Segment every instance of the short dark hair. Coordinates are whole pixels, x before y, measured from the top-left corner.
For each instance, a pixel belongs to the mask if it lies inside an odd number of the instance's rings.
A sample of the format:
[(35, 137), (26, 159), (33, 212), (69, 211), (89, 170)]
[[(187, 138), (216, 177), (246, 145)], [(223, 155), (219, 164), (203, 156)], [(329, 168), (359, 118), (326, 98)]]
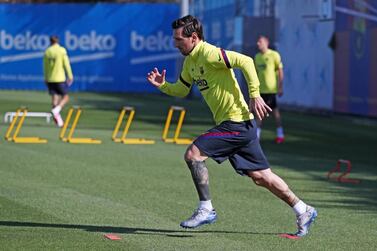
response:
[(50, 38), (50, 43), (53, 44), (60, 42), (59, 41), (59, 40), (58, 36), (54, 35), (53, 34)]
[(203, 29), (201, 22), (196, 18), (190, 15), (187, 15), (172, 22), (172, 27), (173, 29), (177, 29), (183, 27), (183, 36), (187, 37), (191, 37), (194, 32), (196, 32), (198, 36), (201, 40), (204, 40)]
[(268, 36), (267, 36), (263, 34), (261, 34), (260, 36), (259, 34), (259, 39), (263, 38), (264, 39), (269, 43), (270, 42)]

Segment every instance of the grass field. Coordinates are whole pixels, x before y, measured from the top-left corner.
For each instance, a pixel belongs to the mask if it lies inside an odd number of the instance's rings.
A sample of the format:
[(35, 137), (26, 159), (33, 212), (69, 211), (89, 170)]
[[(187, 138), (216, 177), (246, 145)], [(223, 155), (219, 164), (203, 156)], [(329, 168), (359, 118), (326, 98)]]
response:
[[(71, 103), (84, 108), (75, 136), (80, 137), (91, 137), (103, 140), (102, 145), (73, 145), (58, 141), (59, 129), (40, 118), (27, 118), (20, 136), (38, 136), (48, 139), (48, 144), (16, 144), (0, 139), (0, 250), (377, 250), (377, 122), (357, 117), (333, 116), (319, 116), (289, 112), (283, 113), (287, 142), (282, 145), (273, 145), (274, 131), (272, 119), (267, 121), (263, 133), (262, 145), (273, 169), (290, 184), (291, 188), (304, 200), (317, 208), (319, 215), (308, 236), (299, 240), (289, 240), (278, 237), (279, 233), (296, 231), (295, 218), (290, 208), (263, 189), (254, 185), (250, 179), (237, 175), (228, 162), (218, 166), (213, 160), (208, 161), (213, 202), (219, 216), (218, 223), (195, 230), (184, 230), (179, 227), (179, 222), (191, 214), (197, 203), (196, 193), (183, 159), (186, 146), (166, 144), (159, 140), (169, 105), (184, 105), (188, 110), (182, 133), (182, 137), (195, 137), (213, 125), (209, 110), (201, 101), (176, 99), (158, 95), (125, 95), (73, 93)], [(28, 106), (30, 111), (48, 111), (50, 99), (45, 92), (31, 92), (0, 91), (0, 134), (4, 136), (8, 125), (1, 120), (6, 111), (13, 111), (22, 104)], [(120, 106), (129, 105), (136, 107), (136, 116), (129, 137), (146, 137), (157, 141), (156, 145), (124, 145), (111, 142), (111, 136)], [(326, 174), (339, 158), (352, 160), (353, 168), (350, 178), (362, 179), (360, 184), (343, 184), (326, 180)], [(123, 238), (117, 242), (103, 238), (105, 233), (113, 233)]]

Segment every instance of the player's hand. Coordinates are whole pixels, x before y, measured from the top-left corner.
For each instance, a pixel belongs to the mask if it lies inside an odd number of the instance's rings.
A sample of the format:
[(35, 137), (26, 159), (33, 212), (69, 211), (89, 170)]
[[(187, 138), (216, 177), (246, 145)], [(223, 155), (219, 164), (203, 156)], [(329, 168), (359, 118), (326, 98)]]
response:
[(278, 97), (282, 97), (283, 95), (283, 90), (282, 86), (279, 86), (278, 91)]
[(261, 97), (258, 97), (254, 98), (250, 98), (249, 108), (257, 118), (257, 119), (261, 120), (265, 117), (270, 115), (268, 113), (272, 111), (272, 110), (264, 101)]
[(66, 84), (67, 82), (68, 86), (71, 86), (73, 82), (73, 78), (71, 79), (67, 79)]
[(158, 87), (164, 83), (165, 81), (166, 70), (164, 69), (161, 74), (156, 67), (152, 71), (147, 74), (147, 79), (153, 86)]

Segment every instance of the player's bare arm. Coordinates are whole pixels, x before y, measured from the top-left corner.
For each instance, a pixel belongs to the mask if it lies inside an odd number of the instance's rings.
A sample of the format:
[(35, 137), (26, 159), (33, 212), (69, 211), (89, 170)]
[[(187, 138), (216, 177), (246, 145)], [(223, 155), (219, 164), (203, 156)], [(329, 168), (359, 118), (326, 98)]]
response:
[(278, 70), (278, 95), (279, 97), (283, 96), (283, 81), (284, 75), (283, 70), (284, 69), (280, 68)]
[(71, 86), (73, 83), (73, 77), (68, 79), (67, 78), (66, 83), (69, 85), (67, 86)]

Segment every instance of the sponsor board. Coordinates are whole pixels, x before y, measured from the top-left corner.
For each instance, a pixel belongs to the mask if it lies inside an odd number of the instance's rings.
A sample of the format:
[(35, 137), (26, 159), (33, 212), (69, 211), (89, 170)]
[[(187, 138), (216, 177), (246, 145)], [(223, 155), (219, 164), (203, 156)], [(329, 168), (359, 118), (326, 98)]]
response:
[(152, 67), (168, 69), (168, 77), (175, 79), (176, 59), (180, 56), (173, 45), (171, 35), (171, 21), (179, 16), (179, 7), (175, 4), (93, 4), (39, 4), (35, 5), (19, 4), (8, 5), (0, 3), (0, 89), (27, 89), (38, 90), (45, 89), (43, 78), (42, 60), (44, 52), (49, 45), (49, 37), (56, 34), (59, 38), (60, 44), (66, 48), (69, 56), (75, 80), (71, 90), (87, 91), (132, 92), (151, 92), (156, 91), (145, 81), (140, 81)]

